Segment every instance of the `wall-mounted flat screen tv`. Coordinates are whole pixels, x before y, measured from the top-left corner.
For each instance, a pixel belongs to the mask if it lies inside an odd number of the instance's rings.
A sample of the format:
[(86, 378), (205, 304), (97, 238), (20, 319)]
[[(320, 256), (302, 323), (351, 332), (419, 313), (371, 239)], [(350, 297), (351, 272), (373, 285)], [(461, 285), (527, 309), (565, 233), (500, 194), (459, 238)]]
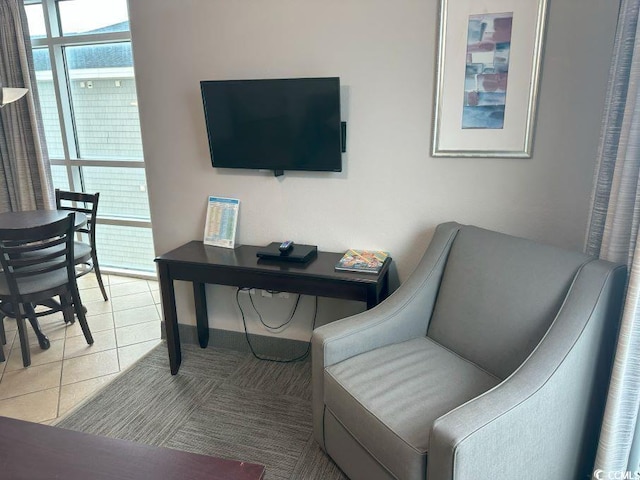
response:
[(338, 77), (319, 78), (201, 81), (201, 88), (211, 157), (213, 167), (274, 170), (279, 175), (285, 170), (326, 171), (338, 172), (342, 170), (341, 147), (340, 82)]

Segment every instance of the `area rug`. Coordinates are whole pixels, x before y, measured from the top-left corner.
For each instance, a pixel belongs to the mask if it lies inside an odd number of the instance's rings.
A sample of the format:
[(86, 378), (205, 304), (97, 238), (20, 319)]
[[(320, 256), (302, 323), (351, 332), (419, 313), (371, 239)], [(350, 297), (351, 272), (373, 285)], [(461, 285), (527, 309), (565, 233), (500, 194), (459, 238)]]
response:
[(283, 364), (257, 360), (251, 354), (222, 349), (182, 346), (183, 361), (177, 376), (170, 375), (166, 346), (164, 342), (90, 399), (57, 423), (58, 427), (208, 455), (266, 465), (265, 480), (347, 480), (345, 476), (314, 442), (312, 434), (311, 399), (311, 362)]

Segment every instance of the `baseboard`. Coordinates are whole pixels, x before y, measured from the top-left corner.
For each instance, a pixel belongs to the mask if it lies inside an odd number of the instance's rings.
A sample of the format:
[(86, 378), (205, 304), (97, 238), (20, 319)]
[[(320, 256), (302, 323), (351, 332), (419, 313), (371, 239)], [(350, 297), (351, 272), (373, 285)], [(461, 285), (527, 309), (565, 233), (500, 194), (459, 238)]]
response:
[[(294, 358), (298, 357), (306, 352), (308, 346), (308, 342), (297, 340), (261, 335), (250, 334), (249, 336), (254, 350), (258, 355), (271, 358), (286, 359)], [(209, 341), (208, 346), (212, 347), (229, 349), (244, 352), (251, 352), (244, 333), (240, 332), (211, 328), (209, 330)], [(199, 344), (196, 326), (180, 324), (178, 324), (180, 339), (181, 344)], [(162, 321), (162, 338), (165, 339), (165, 334), (164, 321)]]

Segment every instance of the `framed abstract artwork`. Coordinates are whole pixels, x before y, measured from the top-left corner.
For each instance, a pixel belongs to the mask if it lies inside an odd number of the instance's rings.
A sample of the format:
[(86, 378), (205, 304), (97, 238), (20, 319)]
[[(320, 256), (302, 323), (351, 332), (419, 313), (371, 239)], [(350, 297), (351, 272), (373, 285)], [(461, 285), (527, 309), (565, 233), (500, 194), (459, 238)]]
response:
[(469, 157), (531, 157), (543, 41), (546, 18), (547, 0), (441, 0), (439, 42), (432, 145), (432, 156)]

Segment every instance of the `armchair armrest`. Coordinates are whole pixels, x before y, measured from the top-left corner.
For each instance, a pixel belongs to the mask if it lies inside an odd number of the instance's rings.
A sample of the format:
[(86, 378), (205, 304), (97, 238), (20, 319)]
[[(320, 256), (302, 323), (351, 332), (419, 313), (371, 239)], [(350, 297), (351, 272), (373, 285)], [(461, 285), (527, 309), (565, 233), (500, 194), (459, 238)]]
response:
[(427, 466), (429, 479), (509, 478), (588, 478), (591, 473), (613, 355), (626, 278), (626, 267), (594, 259), (582, 267), (577, 274), (561, 308), (547, 334), (525, 362), (509, 377), (495, 388), (440, 417), (434, 424), (431, 432)]
[(430, 244), (419, 264), (406, 282), (386, 300), (371, 310), (325, 325), (314, 330), (312, 338), (312, 357), (313, 411), (316, 439), (324, 449), (324, 441), (321, 437), (324, 406), (323, 386), (324, 368), (351, 357), (383, 346), (408, 340), (426, 334), (441, 278), (451, 245), (460, 225), (452, 222), (438, 226)]

